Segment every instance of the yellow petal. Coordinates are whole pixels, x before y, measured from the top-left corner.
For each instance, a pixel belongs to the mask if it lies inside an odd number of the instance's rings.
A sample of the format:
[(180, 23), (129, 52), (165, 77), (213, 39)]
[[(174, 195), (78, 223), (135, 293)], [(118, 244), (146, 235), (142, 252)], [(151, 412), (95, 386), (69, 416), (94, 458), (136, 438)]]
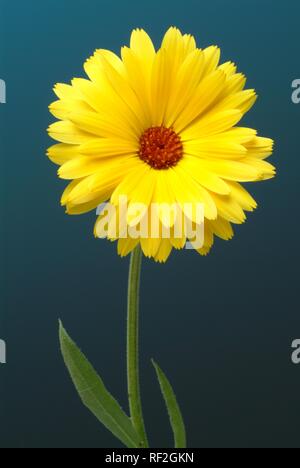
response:
[(182, 141), (185, 141), (198, 138), (209, 135), (214, 135), (220, 133), (225, 132), (232, 127), (238, 123), (241, 119), (243, 115), (239, 110), (228, 110), (223, 112), (213, 113), (213, 112), (208, 115), (204, 115), (203, 117), (194, 124), (185, 129), (181, 134)]
[(181, 164), (184, 168), (186, 172), (201, 185), (207, 189), (216, 193), (223, 195), (227, 195), (230, 193), (230, 189), (228, 183), (227, 183), (213, 173), (206, 170), (202, 166), (198, 164), (200, 162), (196, 158), (187, 156), (182, 160)]
[(176, 220), (176, 215), (177, 211), (175, 206), (176, 198), (172, 190), (168, 181), (168, 171), (157, 171), (156, 178), (156, 184), (155, 189), (153, 195), (153, 203), (157, 204), (158, 216), (161, 222), (164, 226), (168, 228), (173, 226)]
[[(170, 184), (178, 202), (182, 205), (186, 216), (191, 216), (188, 207), (183, 206), (188, 204), (195, 208), (199, 205), (203, 203), (205, 217), (208, 219), (216, 219), (217, 215), (217, 209), (213, 199), (209, 192), (194, 181), (193, 178), (188, 175), (180, 165), (171, 170), (168, 171), (168, 176)], [(194, 209), (192, 211), (193, 215), (196, 213)]]
[(157, 54), (154, 61), (152, 73), (151, 90), (151, 99), (150, 103), (151, 111), (152, 126), (161, 126), (164, 122), (166, 111), (170, 93), (170, 81), (171, 77), (167, 54), (165, 49), (161, 49)]
[(116, 71), (120, 74), (125, 77), (126, 75), (126, 71), (122, 62), (121, 58), (110, 50), (102, 49), (97, 49), (95, 54), (104, 57)]
[(238, 109), (244, 114), (249, 111), (256, 101), (257, 97), (255, 90), (244, 90), (246, 91), (241, 91), (237, 93), (231, 94), (222, 100), (218, 103), (214, 110), (215, 112), (228, 109)]
[(181, 249), (185, 247), (188, 229), (189, 218), (187, 218), (182, 210), (178, 204), (177, 206), (177, 210), (176, 217), (174, 225), (171, 229), (171, 236), (170, 240), (172, 245), (175, 249)]
[(203, 50), (203, 51), (205, 58), (205, 66), (204, 75), (208, 75), (214, 72), (219, 64), (221, 52), (219, 48), (216, 46), (209, 46), (209, 47)]
[(121, 257), (125, 257), (126, 256), (134, 250), (139, 243), (139, 239), (123, 238), (125, 239), (119, 239), (118, 244), (118, 253)]
[(66, 213), (70, 215), (80, 215), (94, 210), (103, 202), (103, 198), (95, 198), (91, 201), (86, 203), (80, 204), (71, 204), (71, 203), (66, 205)]
[[(102, 184), (102, 189), (97, 192), (91, 192), (91, 183), (94, 176), (90, 176), (83, 179), (77, 179), (72, 182), (67, 188), (62, 197), (61, 204), (69, 206), (82, 205), (90, 203), (96, 200), (99, 204), (108, 200), (112, 191), (111, 184)], [(71, 186), (74, 182), (78, 183), (75, 185)]]
[(84, 144), (79, 147), (79, 152), (84, 155), (94, 156), (101, 157), (108, 157), (120, 155), (137, 154), (139, 148), (139, 144), (137, 140), (129, 141), (121, 139), (113, 138), (101, 138), (97, 139), (92, 139), (88, 142)]
[(134, 137), (140, 135), (140, 126), (139, 121), (135, 115), (114, 90), (106, 78), (104, 78), (105, 80), (103, 85), (98, 85), (88, 80), (80, 79), (74, 79), (72, 82), (74, 87), (80, 92), (83, 99), (97, 112), (99, 119), (109, 124), (111, 129), (115, 126), (117, 130), (112, 133), (115, 135), (119, 135), (125, 138), (131, 135)]
[(84, 101), (93, 109), (97, 112), (103, 113), (105, 114), (110, 112), (110, 108), (106, 108), (106, 103), (109, 98), (111, 99), (109, 101), (112, 106), (114, 96), (113, 91), (107, 81), (101, 82), (101, 87), (95, 83), (91, 81), (85, 79), (79, 78), (74, 78), (72, 81), (72, 85), (73, 87)]
[(177, 133), (181, 133), (184, 128), (188, 127), (187, 131), (189, 131), (189, 127), (196, 118), (203, 114), (206, 109), (214, 103), (221, 92), (225, 81), (225, 76), (224, 72), (218, 70), (209, 75), (201, 81), (197, 89), (187, 104), (186, 108), (181, 113), (174, 123), (174, 128)]
[(203, 74), (204, 55), (202, 51), (197, 49), (190, 53), (180, 67), (177, 73), (174, 73), (174, 84), (167, 107), (165, 122), (167, 127), (171, 127), (179, 116), (181, 112), (185, 109), (192, 96), (199, 84)]
[(130, 200), (132, 192), (137, 184), (147, 176), (151, 170), (149, 165), (142, 163), (137, 157), (136, 163), (132, 171), (130, 171), (117, 187), (111, 197), (111, 201), (114, 205), (118, 206), (121, 197), (127, 197), (128, 201)]
[(227, 79), (229, 78), (236, 73), (237, 67), (233, 62), (229, 61), (220, 65), (219, 68), (220, 69), (226, 73)]
[(61, 165), (71, 160), (80, 156), (79, 150), (80, 146), (78, 145), (74, 145), (66, 144), (60, 143), (62, 144), (57, 144), (50, 147), (47, 151), (47, 155), (51, 161), (55, 163), (56, 164)]
[(160, 247), (161, 241), (161, 239), (160, 238), (152, 239), (154, 238), (144, 239), (142, 237), (141, 241), (141, 245), (142, 249), (146, 256), (151, 257), (155, 257), (157, 254)]
[(103, 168), (107, 171), (111, 166), (112, 170), (118, 168), (118, 165), (126, 164), (127, 161), (134, 160), (136, 156), (122, 156), (114, 157), (109, 160), (104, 160), (103, 158), (93, 157), (81, 156), (67, 162), (61, 166), (58, 172), (59, 177), (66, 179), (73, 179), (82, 178), (95, 173)]
[(196, 139), (185, 142), (184, 147), (184, 152), (187, 154), (197, 156), (201, 158), (208, 158), (241, 159), (246, 155), (247, 151), (245, 147), (225, 137), (223, 138), (220, 136), (225, 134), (221, 134), (211, 138), (206, 138)]
[[(208, 223), (205, 224), (204, 240), (204, 244), (202, 248), (198, 249), (196, 247), (196, 251), (202, 255), (206, 256), (209, 252), (214, 242), (214, 238), (212, 230), (210, 228), (210, 224)], [(193, 241), (192, 244), (193, 246)]]
[(234, 235), (233, 229), (231, 224), (230, 223), (230, 222), (219, 216), (216, 220), (211, 221), (207, 221), (207, 223), (209, 223), (210, 228), (215, 235), (224, 240), (231, 240)]
[(157, 254), (160, 247), (161, 241), (160, 239), (142, 238), (140, 240), (141, 247), (144, 254), (147, 258), (155, 257)]
[(54, 91), (58, 98), (62, 100), (74, 100), (76, 99), (81, 100), (82, 98), (81, 94), (71, 85), (62, 83), (57, 83), (54, 87)]
[(274, 144), (273, 140), (266, 138), (261, 137), (257, 137), (255, 138), (254, 138), (246, 144), (247, 151), (247, 155), (250, 157), (256, 157), (260, 159), (265, 159), (272, 155)]
[[(114, 124), (113, 120), (104, 120), (100, 114), (83, 112), (77, 113), (74, 112), (69, 115), (69, 120), (74, 124), (80, 129), (91, 134), (95, 139), (95, 136), (106, 138), (115, 138), (134, 139), (127, 130), (123, 128), (118, 126), (116, 122)], [(92, 136), (89, 137), (92, 138)]]
[(216, 194), (212, 194), (217, 207), (219, 216), (230, 222), (237, 224), (241, 224), (245, 222), (246, 216), (244, 212), (240, 206), (236, 201), (233, 196), (229, 195), (230, 196), (221, 196)]
[(59, 121), (49, 125), (48, 132), (51, 138), (60, 142), (73, 145), (84, 143), (88, 141), (91, 137), (91, 134), (87, 133), (87, 132), (80, 129), (70, 121)]
[(142, 60), (135, 54), (133, 50), (123, 46), (122, 51), (122, 57), (130, 85), (134, 91), (140, 102), (143, 103), (144, 114), (145, 118), (142, 125), (140, 127), (141, 132), (146, 129), (152, 125), (151, 117), (150, 102), (150, 90), (152, 70), (155, 55), (151, 60), (150, 67), (148, 62), (146, 69)]
[(151, 39), (145, 31), (141, 29), (137, 29), (132, 32), (130, 44), (130, 47), (133, 52), (138, 58), (140, 62), (147, 72), (148, 74), (152, 72), (151, 71), (153, 63), (155, 56), (155, 49)]
[[(151, 169), (144, 176), (140, 178), (139, 182), (134, 186), (133, 185), (130, 192), (128, 195), (130, 201), (128, 207), (127, 221), (130, 226), (136, 225), (141, 218), (147, 213), (149, 205), (151, 204), (156, 182), (157, 175), (157, 171)], [(141, 211), (138, 205), (143, 205), (143, 209)], [(140, 210), (137, 216), (136, 212), (136, 207)], [(141, 168), (139, 173), (143, 173), (143, 169)]]
[(170, 240), (172, 247), (176, 249), (177, 250), (181, 250), (185, 247), (186, 243), (186, 238), (187, 237), (183, 236), (180, 238), (171, 237)]
[(274, 166), (266, 161), (253, 157), (247, 157), (243, 159), (243, 163), (247, 164), (247, 166), (252, 168), (259, 172), (260, 172), (261, 175), (260, 180), (266, 180), (274, 178), (276, 174), (276, 170)]
[(196, 42), (194, 36), (193, 36), (189, 34), (184, 34), (183, 37), (184, 47), (185, 55), (187, 56), (196, 49)]
[(172, 247), (171, 243), (169, 239), (162, 239), (157, 253), (155, 256), (155, 261), (161, 263), (165, 263), (169, 257), (171, 253), (172, 249)]
[(135, 158), (124, 159), (121, 165), (118, 161), (114, 163), (113, 161), (108, 164), (100, 165), (99, 170), (93, 174), (85, 178), (77, 185), (74, 188), (68, 196), (68, 203), (72, 203), (76, 204), (83, 203), (90, 201), (94, 198), (106, 197), (103, 201), (107, 200), (111, 195), (114, 190), (124, 177), (136, 166), (136, 162)]
[(235, 127), (219, 135), (214, 137), (215, 138), (226, 139), (238, 144), (247, 146), (250, 145), (255, 138), (257, 133), (257, 131), (253, 129), (249, 128), (237, 127)]
[(70, 182), (64, 191), (61, 198), (61, 205), (64, 206), (68, 201), (70, 193), (72, 192), (75, 187), (79, 185), (82, 181), (82, 178), (81, 180), (77, 180)]
[(245, 159), (244, 157), (243, 162), (230, 160), (232, 161), (222, 160), (217, 161), (199, 160), (199, 166), (202, 167), (208, 171), (214, 173), (218, 176), (227, 180), (237, 181), (241, 182), (245, 182), (256, 181), (261, 180), (262, 176), (261, 170), (253, 165), (245, 164)]
[(231, 195), (237, 202), (242, 208), (244, 210), (248, 211), (252, 211), (257, 208), (257, 204), (256, 202), (246, 189), (239, 184), (240, 183), (230, 182), (228, 180), (228, 184), (231, 189)]
[(106, 75), (111, 85), (114, 90), (127, 106), (128, 112), (134, 115), (140, 129), (143, 129), (145, 125), (145, 120), (147, 123), (147, 115), (144, 110), (142, 103), (140, 103), (134, 91), (130, 86), (126, 79), (115, 70), (107, 60), (104, 56), (101, 58), (103, 67)]
[(85, 62), (84, 67), (87, 74), (91, 81), (92, 81), (101, 87), (107, 87), (109, 83), (107, 82), (101, 60), (101, 57), (105, 56), (105, 58), (116, 71), (125, 77), (126, 73), (124, 66), (121, 59), (117, 55), (112, 52), (108, 50), (102, 49), (97, 49), (92, 57), (91, 57)]
[(246, 79), (245, 75), (240, 73), (237, 73), (227, 78), (222, 95), (222, 97), (225, 97), (229, 95), (237, 93), (243, 90), (246, 84)]
[(93, 109), (86, 103), (82, 100), (76, 99), (65, 99), (63, 100), (56, 101), (49, 106), (49, 109), (53, 116), (59, 119), (64, 120), (68, 120), (68, 117), (71, 112), (89, 112)]
[(186, 57), (186, 49), (182, 34), (177, 28), (171, 27), (167, 32), (164, 37), (162, 43), (161, 48), (164, 49), (170, 60), (168, 62), (171, 69), (172, 69), (172, 73), (177, 70), (180, 65)]

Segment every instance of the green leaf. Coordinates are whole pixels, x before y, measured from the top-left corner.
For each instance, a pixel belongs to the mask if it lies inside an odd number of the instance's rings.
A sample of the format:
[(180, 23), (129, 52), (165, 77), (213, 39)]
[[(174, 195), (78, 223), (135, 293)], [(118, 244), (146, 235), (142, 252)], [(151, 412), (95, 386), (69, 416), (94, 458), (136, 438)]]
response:
[(103, 382), (86, 358), (69, 336), (60, 321), (59, 335), (61, 348), (65, 363), (68, 369), (74, 384), (81, 399), (84, 404), (108, 430), (112, 432), (124, 445), (130, 448), (136, 448), (140, 446), (140, 440), (129, 418), (122, 409), (119, 404), (106, 389)]
[(173, 430), (175, 442), (175, 448), (186, 448), (186, 432), (184, 423), (182, 415), (174, 392), (167, 378), (163, 372), (157, 364), (152, 360), (154, 366), (156, 371), (160, 386), (167, 408), (170, 419), (171, 425)]

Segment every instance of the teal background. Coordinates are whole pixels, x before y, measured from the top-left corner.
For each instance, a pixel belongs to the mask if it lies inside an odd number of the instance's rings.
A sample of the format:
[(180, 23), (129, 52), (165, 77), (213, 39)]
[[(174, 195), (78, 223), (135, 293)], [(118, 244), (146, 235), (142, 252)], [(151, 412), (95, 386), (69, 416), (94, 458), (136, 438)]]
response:
[(199, 45), (217, 44), (222, 48), (223, 60), (233, 59), (248, 77), (248, 85), (257, 89), (261, 99), (243, 122), (276, 140), (274, 162), (279, 170), (275, 180), (251, 186), (251, 190), (260, 203), (259, 211), (249, 215), (248, 223), (237, 228), (234, 240), (228, 243), (217, 241), (211, 255), (204, 259), (189, 251), (174, 253), (165, 266), (145, 260), (143, 272), (141, 336), (142, 387), (146, 418), (152, 446), (171, 446), (172, 439), (164, 407), (150, 362), (152, 356), (158, 361), (174, 385), (186, 419), (190, 447), (300, 447), (299, 427), (300, 415), (300, 367), (291, 363), (291, 341), (300, 337), (299, 302), (299, 169), (299, 127), (300, 107), (291, 103), (291, 81), (300, 77), (299, 56), (299, 1), (245, 0), (170, 0), (160, 1), (42, 0), (0, 0), (0, 77), (7, 82), (7, 104), (0, 107), (1, 133), (1, 308), (0, 338), (7, 340), (9, 364), (0, 367), (0, 446), (7, 448), (75, 448), (118, 447), (118, 443), (81, 404), (63, 366), (58, 348), (57, 331), (59, 318), (99, 371), (110, 389), (126, 409), (125, 340), (125, 307), (128, 260), (118, 259), (114, 245), (93, 239), (94, 213), (79, 217), (67, 217), (58, 203), (65, 183), (56, 178), (56, 169), (43, 154), (51, 143), (45, 130), (51, 120), (46, 106), (55, 99), (51, 89), (56, 82), (67, 82), (75, 76), (83, 76), (82, 64), (95, 48), (107, 48), (115, 51), (128, 42), (131, 28), (144, 27), (158, 45), (165, 30), (172, 24), (195, 35)]

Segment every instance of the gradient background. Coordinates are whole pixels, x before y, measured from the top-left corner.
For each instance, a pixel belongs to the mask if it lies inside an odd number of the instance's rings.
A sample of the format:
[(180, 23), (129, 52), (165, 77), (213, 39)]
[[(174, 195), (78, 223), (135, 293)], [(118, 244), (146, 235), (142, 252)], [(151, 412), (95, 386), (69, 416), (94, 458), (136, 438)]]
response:
[(190, 447), (300, 447), (300, 366), (291, 364), (291, 341), (300, 337), (299, 302), (299, 248), (300, 228), (298, 207), (300, 192), (299, 118), (300, 107), (291, 103), (291, 81), (300, 77), (299, 58), (299, 1), (247, 0), (163, 0), (140, 1), (62, 0), (0, 0), (1, 78), (7, 82), (7, 104), (0, 107), (1, 129), (1, 315), (0, 336), (8, 342), (8, 364), (0, 368), (1, 399), (0, 446), (8, 448), (76, 448), (119, 447), (118, 443), (81, 404), (63, 365), (58, 348), (57, 330), (59, 316), (70, 333), (100, 372), (110, 390), (126, 408), (125, 341), (125, 304), (128, 260), (119, 260), (114, 244), (92, 238), (95, 213), (79, 217), (67, 217), (58, 202), (65, 183), (56, 178), (56, 168), (43, 156), (50, 143), (45, 130), (52, 120), (46, 106), (55, 99), (51, 89), (56, 81), (67, 82), (75, 76), (83, 76), (82, 64), (95, 48), (107, 48), (118, 52), (120, 45), (128, 44), (131, 28), (145, 27), (158, 45), (164, 31), (172, 24), (193, 35), (202, 46), (216, 43), (222, 48), (223, 60), (233, 59), (248, 76), (248, 85), (257, 89), (261, 99), (243, 122), (277, 141), (274, 159), (279, 174), (275, 180), (253, 185), (252, 190), (260, 205), (247, 224), (237, 228), (234, 240), (228, 243), (218, 240), (209, 258), (202, 258), (190, 251), (174, 253), (166, 265), (160, 266), (151, 261), (144, 262), (142, 301), (142, 387), (146, 418), (152, 446), (172, 446), (172, 438), (166, 413), (150, 361), (153, 356), (166, 372), (175, 388), (186, 420)]

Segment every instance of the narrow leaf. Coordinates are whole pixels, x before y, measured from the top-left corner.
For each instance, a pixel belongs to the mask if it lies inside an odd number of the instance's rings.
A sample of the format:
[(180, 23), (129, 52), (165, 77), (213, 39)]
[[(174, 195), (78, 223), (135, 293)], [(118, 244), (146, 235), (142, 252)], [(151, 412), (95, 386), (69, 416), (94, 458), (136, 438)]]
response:
[(103, 382), (86, 358), (69, 336), (60, 321), (59, 335), (61, 348), (65, 363), (71, 376), (72, 380), (83, 403), (97, 418), (106, 428), (110, 431), (126, 446), (130, 448), (136, 448), (140, 446), (139, 442), (139, 438), (129, 418), (122, 409), (119, 404), (106, 389)]
[(171, 385), (163, 372), (157, 364), (152, 360), (159, 382), (160, 386), (167, 408), (170, 419), (171, 425), (173, 430), (175, 442), (175, 448), (186, 448), (186, 432), (184, 423), (182, 415), (174, 392)]

